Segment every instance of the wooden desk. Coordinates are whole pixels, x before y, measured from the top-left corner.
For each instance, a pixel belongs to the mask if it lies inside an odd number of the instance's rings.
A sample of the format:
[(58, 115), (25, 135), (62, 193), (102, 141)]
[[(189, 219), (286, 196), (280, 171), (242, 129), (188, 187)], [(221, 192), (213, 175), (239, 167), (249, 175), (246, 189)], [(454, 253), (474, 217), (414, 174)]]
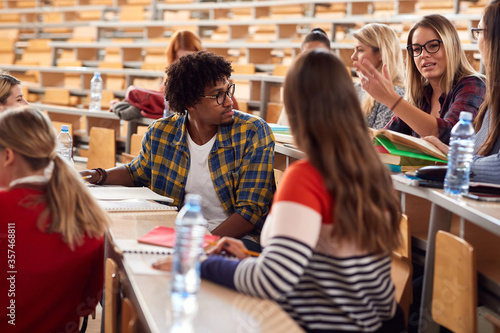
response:
[(149, 267), (150, 262), (155, 260), (160, 256), (146, 254), (126, 253), (127, 247), (126, 242), (132, 242), (158, 225), (173, 227), (177, 212), (163, 212), (131, 213), (111, 213), (110, 237), (106, 241), (106, 256), (115, 259), (120, 267), (122, 280), (127, 297), (131, 299), (138, 313), (140, 331), (149, 332), (170, 332), (174, 326), (177, 328), (182, 327), (182, 332), (220, 332), (303, 332), (297, 325), (275, 302), (244, 295), (207, 281), (202, 281), (200, 291), (197, 298), (197, 311), (194, 315), (176, 319), (173, 313), (170, 295), (169, 272), (156, 271), (152, 269), (140, 271), (139, 266)]
[[(88, 118), (98, 118), (104, 120), (108, 119), (117, 120), (121, 119), (115, 113), (106, 111), (96, 112), (92, 112), (87, 109), (84, 109), (67, 106), (63, 106), (53, 105), (38, 103), (31, 103), (30, 105), (38, 108), (49, 113), (55, 113), (73, 115), (86, 116), (88, 122)], [(125, 150), (126, 153), (130, 153), (131, 139), (132, 134), (137, 133), (137, 125), (148, 125), (155, 121), (154, 119), (142, 117), (141, 118), (133, 119), (128, 121), (126, 141)]]
[[(452, 227), (452, 217), (458, 217), (461, 221), (461, 228), (459, 235), (467, 240), (467, 234), (462, 230), (465, 223), (470, 223), (493, 237), (500, 237), (500, 203), (486, 203), (468, 199), (456, 200), (445, 195), (442, 190), (410, 186), (398, 182), (394, 182), (395, 189), (400, 192), (403, 211), (407, 208), (406, 201), (407, 197), (416, 197), (430, 204), (429, 224), (426, 238), (418, 241), (425, 250), (424, 277), (421, 306), (420, 311), (419, 332), (439, 332), (439, 326), (432, 320), (431, 311), (434, 265), (435, 236), (438, 230), (450, 231)], [(499, 251), (492, 247), (491, 262), (481, 266), (481, 258), (478, 257), (478, 297), (481, 303), (486, 305), (494, 311), (500, 314), (500, 274)], [(292, 160), (305, 156), (299, 150), (277, 143), (275, 150), (275, 161), (281, 161), (279, 165), (274, 165), (279, 169), (284, 170)], [(472, 245), (476, 247), (477, 243)]]

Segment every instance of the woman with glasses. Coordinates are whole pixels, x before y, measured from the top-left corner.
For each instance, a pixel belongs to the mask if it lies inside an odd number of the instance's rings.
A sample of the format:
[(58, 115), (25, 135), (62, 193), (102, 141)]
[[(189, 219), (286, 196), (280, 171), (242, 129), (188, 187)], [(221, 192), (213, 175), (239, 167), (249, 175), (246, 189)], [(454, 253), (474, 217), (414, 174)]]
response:
[[(393, 190), (389, 174), (382, 162), (378, 160), (366, 129), (366, 125), (352, 81), (342, 61), (329, 51), (314, 49), (299, 56), (288, 72), (284, 84), (284, 102), (290, 117), (290, 126), (296, 142), (308, 158), (293, 163), (285, 172), (274, 199), (272, 209), (263, 228), (261, 240), (264, 250), (258, 258), (249, 258), (243, 242), (226, 237), (220, 240), (213, 253), (228, 252), (241, 260), (212, 255), (202, 263), (201, 275), (206, 278), (246, 294), (275, 300), (306, 332), (404, 332), (404, 320), (395, 300), (393, 283), (390, 277), (391, 253), (399, 244), (400, 206)], [(375, 162), (368, 166), (365, 162), (367, 158)]]
[[(355, 43), (354, 51), (351, 56), (351, 60), (359, 62), (366, 58), (380, 73), (384, 64), (391, 64), (388, 68), (389, 73), (389, 77), (393, 84), (394, 90), (398, 95), (403, 96), (405, 91), (403, 87), (404, 77), (404, 65), (403, 58), (398, 37), (392, 28), (384, 24), (372, 23), (364, 26), (359, 30), (354, 33)], [(360, 83), (356, 83), (355, 87), (362, 104), (362, 110), (367, 122), (368, 127), (376, 129), (382, 128), (391, 120), (393, 113), (387, 106), (378, 102), (363, 90)]]
[(481, 76), (477, 74), (469, 63), (462, 48), (458, 34), (453, 24), (443, 16), (435, 14), (425, 16), (413, 26), (409, 33), (407, 50), (408, 54), (405, 100), (395, 92), (389, 76), (388, 64), (384, 65), (383, 74), (379, 73), (373, 65), (367, 61), (354, 62), (354, 66), (358, 67), (362, 77), (361, 82), (363, 89), (369, 93), (375, 100), (386, 105), (396, 114), (386, 128), (416, 136), (434, 136), (446, 144), (449, 142), (451, 129), (458, 120), (461, 111), (471, 112), (475, 117), (483, 100), (485, 85)]
[[(483, 17), (479, 23), (478, 28), (471, 29), (472, 35), (478, 42), (478, 47), (485, 65), (486, 75), (486, 90), (485, 101), (481, 106), (478, 115), (475, 120), (475, 127), (477, 134), (475, 141), (475, 155), (471, 167), (471, 180), (477, 182), (500, 183), (500, 89), (500, 64), (498, 60), (500, 57), (500, 0), (492, 0), (485, 9)], [(437, 145), (443, 152), (448, 153), (448, 146), (439, 142), (434, 138), (430, 137), (426, 139)]]

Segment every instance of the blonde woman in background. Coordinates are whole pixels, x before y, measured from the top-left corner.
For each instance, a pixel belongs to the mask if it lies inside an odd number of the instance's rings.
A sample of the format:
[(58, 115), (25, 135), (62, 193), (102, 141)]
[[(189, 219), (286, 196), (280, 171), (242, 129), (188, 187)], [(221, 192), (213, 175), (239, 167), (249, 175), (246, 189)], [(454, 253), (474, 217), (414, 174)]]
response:
[[(361, 62), (364, 58), (368, 61), (381, 73), (384, 64), (388, 64), (389, 78), (394, 87), (394, 91), (400, 96), (404, 96), (404, 66), (402, 52), (400, 45), (399, 39), (394, 30), (384, 24), (372, 23), (366, 25), (354, 33), (355, 43), (354, 51), (351, 57), (353, 61)], [(360, 83), (356, 83), (355, 88), (362, 105), (362, 110), (369, 127), (376, 129), (383, 128), (389, 122), (394, 113), (385, 105), (377, 101), (371, 96), (364, 91)]]
[(0, 112), (13, 107), (25, 105), (28, 105), (28, 103), (24, 97), (23, 92), (21, 86), (21, 81), (13, 76), (6, 73), (0, 73)]
[[(101, 297), (103, 285), (104, 247), (104, 234), (107, 228), (109, 218), (89, 192), (78, 173), (62, 158), (56, 153), (56, 133), (46, 115), (31, 106), (9, 110), (0, 114), (0, 248), (5, 257), (2, 267), (10, 273), (0, 280), (0, 301), (6, 308), (14, 304), (14, 317), (7, 316), (13, 312), (9, 309), (0, 318), (0, 332), (60, 332), (79, 332), (79, 319), (92, 313)], [(9, 292), (15, 283), (15, 291)]]

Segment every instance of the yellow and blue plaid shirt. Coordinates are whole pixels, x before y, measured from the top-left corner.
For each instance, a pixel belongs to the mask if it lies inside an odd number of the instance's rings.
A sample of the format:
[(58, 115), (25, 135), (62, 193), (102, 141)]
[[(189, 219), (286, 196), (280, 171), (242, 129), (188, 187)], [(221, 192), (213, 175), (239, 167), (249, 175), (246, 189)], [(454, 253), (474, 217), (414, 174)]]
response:
[[(215, 190), (225, 211), (229, 216), (236, 212), (253, 224), (255, 229), (249, 234), (257, 239), (259, 235), (266, 217), (269, 212), (275, 190), (274, 170), (274, 136), (269, 126), (260, 118), (244, 113), (235, 110), (234, 121), (231, 125), (219, 126), (216, 140), (210, 152), (208, 161), (211, 176)], [(142, 149), (139, 155), (127, 165), (135, 186), (147, 186), (157, 193), (174, 199), (174, 205), (180, 207), (184, 199), (185, 189), (190, 163), (190, 157), (188, 148), (185, 122), (186, 116), (174, 115), (161, 119), (151, 124), (142, 141)]]

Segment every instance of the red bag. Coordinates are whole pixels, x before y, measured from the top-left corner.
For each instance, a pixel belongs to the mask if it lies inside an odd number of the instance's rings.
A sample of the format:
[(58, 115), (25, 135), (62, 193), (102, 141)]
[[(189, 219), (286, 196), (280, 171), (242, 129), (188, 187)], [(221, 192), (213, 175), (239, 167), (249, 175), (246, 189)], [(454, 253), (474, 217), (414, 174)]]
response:
[(163, 117), (164, 112), (166, 103), (168, 110), (168, 105), (165, 101), (164, 93), (162, 92), (147, 89), (133, 86), (130, 86), (126, 92), (125, 100), (140, 110), (142, 116), (154, 119), (158, 119)]

